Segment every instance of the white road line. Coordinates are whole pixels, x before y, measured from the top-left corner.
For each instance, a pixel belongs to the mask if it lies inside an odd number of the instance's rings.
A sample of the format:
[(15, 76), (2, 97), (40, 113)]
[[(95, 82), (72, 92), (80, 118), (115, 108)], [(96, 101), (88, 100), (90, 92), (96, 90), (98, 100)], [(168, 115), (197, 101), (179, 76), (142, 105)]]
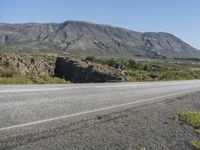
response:
[[(128, 87), (143, 86), (152, 86), (152, 84), (148, 83), (142, 83), (140, 84), (128, 84), (114, 85), (102, 85), (92, 86), (90, 87), (97, 88), (108, 88), (106, 87), (111, 88), (114, 87), (112, 88), (117, 87), (115, 88), (122, 87)], [(155, 84), (161, 86), (163, 84), (167, 86), (172, 85), (177, 85), (177, 83), (168, 83), (167, 85), (163, 83), (158, 83), (160, 84)], [(90, 88), (89, 86), (86, 86), (82, 88), (87, 88), (85, 87)], [(75, 87), (78, 88), (80, 87)]]
[(6, 90), (0, 91), (0, 93), (6, 93), (19, 92), (26, 92), (39, 91), (51, 91), (58, 90), (62, 90), (65, 88), (42, 88), (44, 89), (38, 88), (40, 89), (20, 89)]
[(117, 87), (115, 88), (126, 87), (134, 87), (139, 85), (108, 85), (110, 86), (106, 85), (105, 86), (99, 85), (101, 86), (87, 86), (75, 87), (71, 87), (55, 88), (43, 88), (27, 89), (12, 89), (4, 90), (0, 91), (0, 93), (10, 93), (14, 92), (12, 93), (16, 92), (14, 93), (19, 92), (27, 92), (42, 91), (51, 91), (56, 90), (54, 91), (59, 90), (74, 89), (78, 89), (83, 88), (81, 89), (87, 88), (85, 89), (90, 88), (113, 88)]
[[(84, 86), (70, 87), (54, 88), (55, 87), (51, 88), (39, 88), (35, 87), (34, 89), (7, 89), (0, 91), (0, 93), (5, 93), (20, 92), (27, 92), (42, 91), (50, 91), (57, 90), (72, 89), (89, 88), (115, 88), (128, 87), (143, 86), (153, 86), (149, 83), (144, 83), (140, 84), (129, 84), (113, 85), (115, 84), (111, 85), (92, 85), (88, 86), (90, 85)], [(177, 83), (168, 83), (168, 85), (177, 85)], [(162, 85), (162, 83), (157, 84), (160, 85)]]
[[(42, 91), (49, 91), (58, 90), (75, 89), (79, 89), (83, 88), (81, 89), (94, 88), (113, 88), (128, 87), (134, 87), (139, 85), (135, 84), (133, 85), (105, 85), (91, 86), (93, 85), (89, 86), (85, 86), (71, 87), (54, 88), (40, 88), (36, 89), (38, 88), (32, 89), (14, 89), (4, 90), (0, 91), (0, 93), (5, 93), (20, 92), (27, 92)], [(142, 84), (142, 86), (145, 85), (151, 85), (149, 84)]]
[(184, 91), (175, 93), (162, 96), (151, 98), (146, 99), (142, 100), (135, 101), (133, 102), (127, 103), (116, 105), (100, 108), (93, 110), (86, 111), (73, 114), (67, 115), (62, 116), (48, 119), (40, 120), (32, 122), (16, 125), (0, 128), (1, 133), (3, 131), (4, 131), (12, 129), (25, 127), (35, 125), (49, 122), (58, 120), (65, 119), (72, 117), (88, 114), (97, 112), (111, 109), (118, 108), (126, 106), (140, 103), (145, 102), (156, 101), (161, 100), (165, 98), (169, 98), (181, 95), (184, 95), (191, 92), (199, 91), (200, 90), (199, 88), (197, 89), (193, 89), (188, 91)]

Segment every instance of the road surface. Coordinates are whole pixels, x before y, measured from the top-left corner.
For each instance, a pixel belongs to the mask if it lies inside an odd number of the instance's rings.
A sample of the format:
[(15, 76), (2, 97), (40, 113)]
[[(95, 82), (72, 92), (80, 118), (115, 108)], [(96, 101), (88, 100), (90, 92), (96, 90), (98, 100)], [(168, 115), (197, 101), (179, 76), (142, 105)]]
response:
[(131, 107), (166, 99), (168, 98), (186, 94), (195, 91), (200, 91), (200, 80), (193, 80), (189, 81), (181, 81), (159, 82), (133, 83), (114, 83), (92, 84), (79, 84), (57, 85), (4, 85), (0, 86), (0, 139), (8, 139), (11, 137), (24, 135), (28, 133), (39, 132), (37, 133), (56, 127), (61, 126), (69, 121), (74, 121), (79, 120), (85, 117), (94, 117), (94, 115), (102, 114), (125, 109)]

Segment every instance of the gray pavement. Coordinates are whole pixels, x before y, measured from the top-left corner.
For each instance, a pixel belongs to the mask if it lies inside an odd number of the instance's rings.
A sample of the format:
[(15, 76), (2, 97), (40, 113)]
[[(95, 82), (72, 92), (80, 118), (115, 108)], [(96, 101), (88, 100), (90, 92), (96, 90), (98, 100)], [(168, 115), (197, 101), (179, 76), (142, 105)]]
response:
[(79, 84), (57, 85), (4, 85), (0, 86), (0, 140), (2, 137), (6, 139), (15, 135), (19, 135), (26, 134), (26, 129), (30, 130), (35, 129), (39, 132), (43, 130), (43, 129), (48, 130), (49, 128), (61, 126), (63, 122), (77, 117), (81, 120), (82, 115), (87, 116), (92, 116), (98, 113), (122, 110), (126, 108), (153, 102), (158, 100), (162, 100), (195, 91), (200, 91), (200, 80), (193, 80), (189, 81), (181, 81), (159, 82), (133, 83), (115, 83), (93, 84)]

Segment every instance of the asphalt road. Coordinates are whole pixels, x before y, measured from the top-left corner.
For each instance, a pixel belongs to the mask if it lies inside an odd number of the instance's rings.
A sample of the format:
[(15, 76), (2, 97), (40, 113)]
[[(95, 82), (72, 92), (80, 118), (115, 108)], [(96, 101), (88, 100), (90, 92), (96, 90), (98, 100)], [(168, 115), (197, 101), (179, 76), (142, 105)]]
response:
[(99, 113), (107, 113), (113, 111), (122, 110), (129, 107), (145, 104), (160, 100), (164, 100), (168, 98), (186, 94), (195, 91), (200, 91), (200, 80), (192, 80), (190, 81), (181, 81), (159, 82), (133, 83), (115, 83), (93, 84), (79, 84), (57, 85), (4, 85), (0, 86), (0, 139), (9, 139), (9, 137), (25, 134), (28, 132), (41, 132), (42, 130), (46, 130), (50, 128), (60, 126), (70, 120), (71, 122), (74, 118), (79, 119), (90, 116), (91, 117)]

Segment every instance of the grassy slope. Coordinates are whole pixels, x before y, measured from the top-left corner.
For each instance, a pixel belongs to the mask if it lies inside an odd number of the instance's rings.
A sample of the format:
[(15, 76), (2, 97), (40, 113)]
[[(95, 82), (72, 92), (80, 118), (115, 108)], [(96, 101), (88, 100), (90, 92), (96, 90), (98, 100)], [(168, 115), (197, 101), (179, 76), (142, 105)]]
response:
[(12, 77), (0, 77), (0, 84), (60, 84), (67, 83), (64, 79), (54, 78), (56, 77), (51, 77), (47, 75), (38, 76), (30, 75), (15, 75)]

